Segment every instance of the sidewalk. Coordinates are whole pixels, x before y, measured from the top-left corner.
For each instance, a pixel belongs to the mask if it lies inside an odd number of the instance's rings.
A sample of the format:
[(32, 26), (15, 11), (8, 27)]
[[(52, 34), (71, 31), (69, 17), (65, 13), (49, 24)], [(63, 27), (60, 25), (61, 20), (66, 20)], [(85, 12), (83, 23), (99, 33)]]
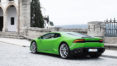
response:
[(109, 50), (107, 48), (103, 54), (104, 57), (110, 57), (117, 58), (117, 50)]
[(7, 38), (0, 38), (0, 42), (6, 43), (10, 44), (17, 45), (25, 47), (30, 46), (30, 41), (25, 39), (19, 39)]
[[(0, 38), (0, 42), (11, 44), (25, 47), (29, 47), (30, 45), (30, 41), (25, 39), (18, 39), (6, 38)], [(117, 50), (110, 50), (106, 49), (102, 56), (107, 57), (116, 57), (117, 59)]]

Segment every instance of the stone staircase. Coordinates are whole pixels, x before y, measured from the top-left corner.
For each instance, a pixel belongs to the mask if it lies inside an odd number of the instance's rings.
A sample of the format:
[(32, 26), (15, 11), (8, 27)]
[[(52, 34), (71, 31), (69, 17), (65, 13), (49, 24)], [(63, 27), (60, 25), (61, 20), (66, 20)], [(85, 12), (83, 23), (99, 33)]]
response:
[(0, 32), (0, 38), (14, 38), (19, 39), (23, 39), (25, 37), (23, 37), (17, 34), (19, 33), (15, 32)]

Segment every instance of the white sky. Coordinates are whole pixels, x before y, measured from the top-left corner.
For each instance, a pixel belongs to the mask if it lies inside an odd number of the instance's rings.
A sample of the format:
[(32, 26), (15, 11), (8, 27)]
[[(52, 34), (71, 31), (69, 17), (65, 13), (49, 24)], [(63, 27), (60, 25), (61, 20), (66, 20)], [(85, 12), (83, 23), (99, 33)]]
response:
[(44, 14), (48, 15), (50, 16), (50, 20), (54, 22), (55, 25), (63, 25), (78, 24), (86, 24), (90, 21), (103, 21), (107, 19), (108, 18), (117, 18), (117, 0), (40, 0), (42, 9)]

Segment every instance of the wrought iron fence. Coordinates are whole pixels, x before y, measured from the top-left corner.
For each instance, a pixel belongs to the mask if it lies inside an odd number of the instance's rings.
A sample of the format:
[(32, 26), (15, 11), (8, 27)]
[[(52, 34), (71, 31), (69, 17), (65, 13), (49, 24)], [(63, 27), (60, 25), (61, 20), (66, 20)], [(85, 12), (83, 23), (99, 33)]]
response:
[(105, 31), (105, 36), (110, 37), (117, 37), (117, 22), (114, 18), (114, 20), (110, 19), (111, 20), (107, 20), (105, 21), (106, 25), (106, 29), (105, 27), (106, 33)]

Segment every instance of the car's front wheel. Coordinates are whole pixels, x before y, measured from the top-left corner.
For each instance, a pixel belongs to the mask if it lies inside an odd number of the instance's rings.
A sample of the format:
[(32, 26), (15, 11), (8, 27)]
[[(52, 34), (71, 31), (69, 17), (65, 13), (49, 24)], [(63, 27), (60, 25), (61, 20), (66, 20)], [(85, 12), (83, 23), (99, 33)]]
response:
[(59, 55), (60, 53), (61, 58), (65, 59), (70, 57), (70, 51), (69, 47), (66, 43), (62, 43), (60, 46), (59, 51)]
[(37, 46), (35, 41), (33, 41), (30, 46), (31, 53), (35, 53), (33, 54), (37, 53)]

